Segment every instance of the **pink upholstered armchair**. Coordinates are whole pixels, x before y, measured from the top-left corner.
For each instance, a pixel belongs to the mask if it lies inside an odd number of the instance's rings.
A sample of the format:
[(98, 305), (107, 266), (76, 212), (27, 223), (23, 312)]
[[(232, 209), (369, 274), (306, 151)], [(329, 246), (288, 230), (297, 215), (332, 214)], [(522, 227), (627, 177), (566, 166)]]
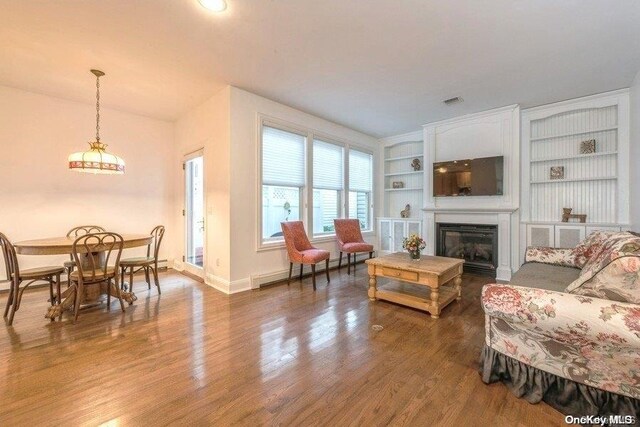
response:
[(313, 288), (315, 292), (316, 286), (315, 268), (316, 264), (322, 261), (326, 262), (325, 269), (327, 282), (330, 282), (329, 271), (329, 264), (330, 252), (325, 250), (318, 249), (313, 247), (307, 237), (302, 221), (290, 221), (286, 222), (281, 222), (281, 226), (290, 262), (288, 281), (289, 286), (292, 274), (293, 264), (300, 263), (300, 280), (302, 279), (303, 271), (303, 265), (307, 264), (311, 265)]
[(369, 252), (369, 258), (372, 258), (374, 249), (373, 245), (366, 243), (361, 235), (360, 223), (358, 219), (334, 219), (334, 223), (339, 250), (340, 251), (338, 268), (341, 267), (342, 256), (343, 252), (346, 252), (348, 257), (348, 274), (350, 274), (351, 260), (351, 254), (353, 254), (353, 258), (354, 272), (355, 270), (357, 252)]

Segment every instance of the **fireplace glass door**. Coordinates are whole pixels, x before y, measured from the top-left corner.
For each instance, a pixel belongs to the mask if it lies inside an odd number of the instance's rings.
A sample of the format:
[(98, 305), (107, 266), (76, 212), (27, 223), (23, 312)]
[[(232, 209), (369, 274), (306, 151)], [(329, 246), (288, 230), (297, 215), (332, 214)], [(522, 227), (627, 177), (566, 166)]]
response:
[(489, 275), (495, 277), (497, 264), (497, 225), (457, 224), (449, 224), (439, 223), (437, 226), (437, 255), (447, 257), (465, 259), (464, 270), (467, 272)]

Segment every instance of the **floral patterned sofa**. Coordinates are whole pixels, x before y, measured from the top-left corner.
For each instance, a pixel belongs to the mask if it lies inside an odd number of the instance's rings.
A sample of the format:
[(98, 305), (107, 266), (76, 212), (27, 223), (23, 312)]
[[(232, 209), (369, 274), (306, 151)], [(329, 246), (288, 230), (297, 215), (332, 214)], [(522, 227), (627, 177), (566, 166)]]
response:
[(482, 290), (482, 304), (485, 314), (485, 342), (481, 363), (481, 376), (485, 383), (500, 381), (507, 385), (513, 393), (534, 404), (542, 400), (564, 413), (570, 415), (632, 415), (640, 418), (640, 237), (630, 232), (598, 232), (592, 233), (574, 249), (527, 248), (524, 266), (513, 276), (510, 284), (488, 284)]

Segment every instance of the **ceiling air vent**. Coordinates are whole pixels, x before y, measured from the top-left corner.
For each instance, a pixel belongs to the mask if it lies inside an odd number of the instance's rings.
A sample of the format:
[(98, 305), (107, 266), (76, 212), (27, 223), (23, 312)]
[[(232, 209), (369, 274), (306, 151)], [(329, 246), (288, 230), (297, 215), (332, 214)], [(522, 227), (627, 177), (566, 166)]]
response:
[(445, 104), (450, 105), (462, 102), (464, 100), (460, 97), (452, 97), (454, 98), (447, 99), (443, 101)]

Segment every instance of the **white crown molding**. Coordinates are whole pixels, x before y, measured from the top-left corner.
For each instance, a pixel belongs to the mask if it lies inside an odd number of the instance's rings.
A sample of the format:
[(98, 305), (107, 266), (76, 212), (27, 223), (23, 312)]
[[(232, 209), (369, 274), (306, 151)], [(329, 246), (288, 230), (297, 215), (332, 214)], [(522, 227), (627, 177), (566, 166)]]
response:
[(452, 124), (466, 121), (493, 115), (498, 114), (504, 112), (510, 112), (515, 110), (519, 108), (519, 104), (513, 104), (506, 106), (484, 111), (465, 115), (439, 121), (429, 123), (422, 125), (423, 128), (430, 127), (439, 126), (447, 124)]
[(379, 139), (379, 142), (386, 146), (394, 145), (399, 143), (411, 141), (423, 141), (423, 133), (420, 129), (416, 131), (410, 132), (398, 135), (391, 136)]
[(622, 95), (627, 95), (631, 92), (629, 88), (623, 88), (621, 89), (599, 93), (577, 98), (573, 98), (549, 104), (541, 105), (520, 110), (523, 115), (533, 113), (540, 111), (545, 111), (555, 107), (563, 107), (569, 105), (574, 106), (580, 102), (587, 102), (595, 100), (603, 100), (608, 97), (616, 97)]

